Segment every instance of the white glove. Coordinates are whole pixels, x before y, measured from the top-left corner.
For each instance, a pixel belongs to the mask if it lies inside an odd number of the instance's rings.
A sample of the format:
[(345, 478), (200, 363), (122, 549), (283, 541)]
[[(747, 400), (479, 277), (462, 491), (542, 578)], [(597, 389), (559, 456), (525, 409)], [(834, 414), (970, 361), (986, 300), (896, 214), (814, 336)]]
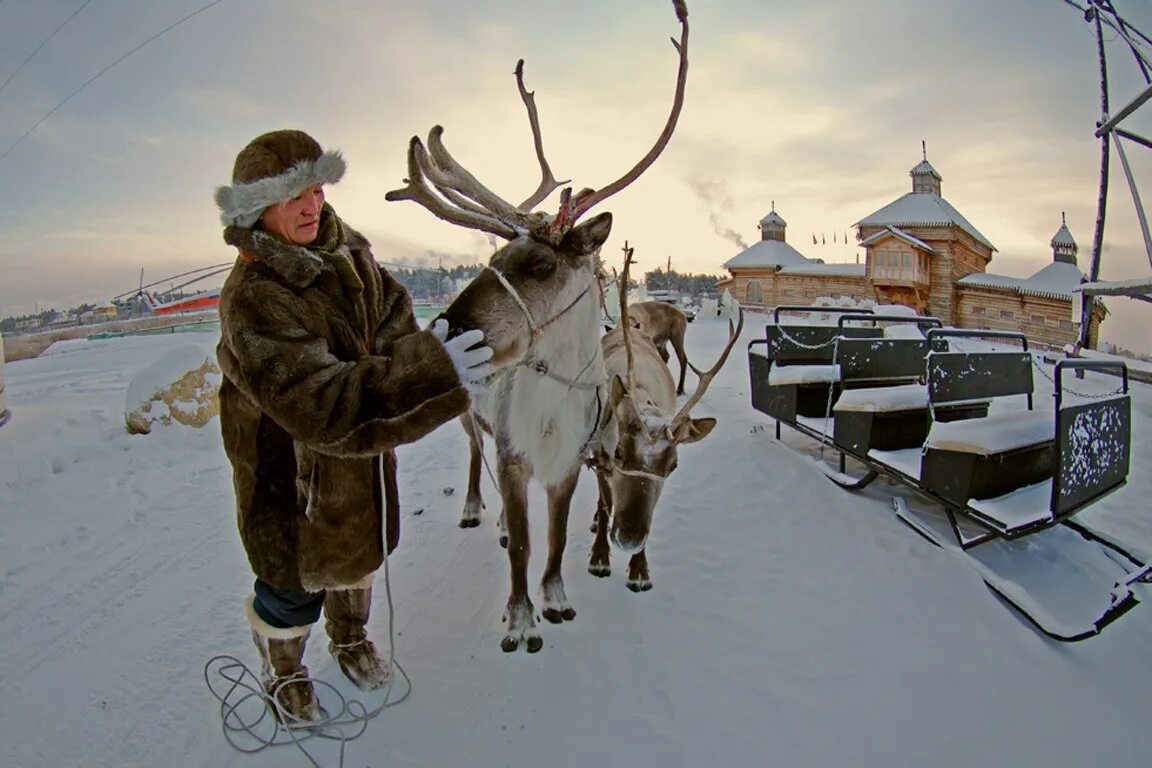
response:
[(469, 330), (452, 339), (446, 339), (448, 331), (448, 323), (444, 320), (437, 320), (429, 330), (441, 341), (463, 385), (474, 395), (483, 391), (484, 387), (476, 384), (494, 373), (494, 366), (489, 362), (493, 356), (493, 350), (488, 345), (483, 344), (484, 334), (482, 330)]

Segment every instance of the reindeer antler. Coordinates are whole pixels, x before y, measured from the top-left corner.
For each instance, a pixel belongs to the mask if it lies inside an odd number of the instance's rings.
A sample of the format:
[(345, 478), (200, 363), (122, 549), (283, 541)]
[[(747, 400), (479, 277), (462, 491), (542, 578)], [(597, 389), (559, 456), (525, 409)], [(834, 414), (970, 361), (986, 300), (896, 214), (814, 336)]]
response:
[(620, 278), (618, 290), (620, 297), (621, 316), (620, 325), (625, 347), (627, 364), (627, 374), (626, 389), (629, 398), (635, 390), (634, 359), (627, 305), (627, 299), (630, 270), (634, 249), (629, 247), (626, 240), (622, 249), (625, 255), (623, 268)]
[(584, 189), (562, 207), (555, 220), (570, 226), (592, 207), (630, 185), (658, 158), (669, 142), (676, 126), (683, 106), (688, 68), (688, 41), (689, 35), (688, 14), (685, 0), (673, 0), (674, 9), (682, 28), (680, 40), (670, 39), (680, 56), (674, 100), (666, 125), (652, 148), (632, 169), (615, 181), (599, 190)]
[(690, 411), (701, 399), (715, 376), (723, 366), (731, 350), (742, 331), (744, 323), (744, 312), (742, 307), (739, 307), (738, 326), (734, 329), (730, 318), (729, 323), (729, 339), (716, 364), (706, 372), (702, 372), (689, 362), (689, 366), (699, 376), (699, 383), (696, 389), (672, 420), (672, 429), (674, 433), (677, 425), (689, 416)]
[(514, 73), (516, 77), (519, 92), (527, 110), (534, 141), (534, 146), (541, 169), (542, 179), (535, 192), (517, 207), (522, 210), (530, 210), (539, 204), (558, 188), (571, 180), (557, 181), (554, 177), (544, 153), (542, 137), (537, 110), (534, 99), (534, 92), (527, 91), (524, 85), (523, 76), (524, 59), (519, 59)]
[(599, 190), (585, 188), (574, 196), (570, 187), (563, 188), (558, 213), (554, 216), (530, 210), (567, 182), (556, 181), (545, 157), (541, 130), (533, 92), (526, 90), (523, 80), (523, 59), (518, 62), (514, 73), (521, 98), (527, 110), (542, 178), (535, 192), (517, 207), (512, 205), (488, 189), (452, 157), (442, 142), (443, 127), (437, 125), (429, 133), (427, 150), (416, 136), (410, 142), (408, 157), (408, 177), (403, 188), (386, 192), (387, 201), (411, 200), (418, 203), (440, 218), (456, 225), (479, 230), (508, 239), (525, 234), (556, 245), (589, 209), (631, 184), (654, 162), (670, 141), (683, 105), (687, 73), (688, 22), (686, 0), (673, 0), (674, 9), (682, 28), (680, 40), (671, 39), (680, 59), (673, 107), (665, 127), (652, 149), (625, 175)]

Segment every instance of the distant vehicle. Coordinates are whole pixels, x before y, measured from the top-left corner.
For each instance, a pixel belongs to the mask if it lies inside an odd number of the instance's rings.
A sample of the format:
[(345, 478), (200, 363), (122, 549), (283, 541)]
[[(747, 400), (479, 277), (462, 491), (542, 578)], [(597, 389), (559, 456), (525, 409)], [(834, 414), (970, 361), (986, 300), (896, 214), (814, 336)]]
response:
[(217, 308), (220, 302), (220, 290), (205, 291), (168, 302), (161, 302), (150, 292), (141, 290), (140, 294), (153, 314), (161, 316), (194, 311), (202, 311)]

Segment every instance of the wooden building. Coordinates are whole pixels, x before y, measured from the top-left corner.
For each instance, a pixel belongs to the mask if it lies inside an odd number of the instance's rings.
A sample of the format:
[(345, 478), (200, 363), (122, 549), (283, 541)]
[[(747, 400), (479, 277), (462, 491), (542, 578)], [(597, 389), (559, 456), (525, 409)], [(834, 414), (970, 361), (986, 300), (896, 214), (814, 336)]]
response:
[[(1078, 245), (1063, 221), (1061, 226), (1050, 242), (1053, 256), (1051, 263), (1027, 278), (1016, 278), (993, 274), (974, 274), (959, 280), (959, 323), (960, 327), (1023, 332), (1030, 340), (1043, 345), (1058, 347), (1077, 343), (1080, 314), (1077, 286), (1086, 280), (1077, 263)], [(1092, 324), (1088, 336), (1090, 348), (1095, 348), (1098, 340), (1099, 326), (1106, 314), (1105, 306), (1097, 300), (1092, 313)]]
[[(718, 290), (727, 290), (744, 305), (765, 307), (811, 303), (820, 298), (850, 298), (857, 301), (904, 305), (956, 327), (1022, 331), (1040, 343), (1059, 346), (1077, 341), (1078, 321), (1073, 317), (1074, 287), (1085, 278), (1076, 266), (1076, 245), (1065, 225), (1052, 240), (1054, 262), (1025, 280), (986, 273), (996, 249), (984, 235), (941, 195), (941, 176), (925, 158), (910, 171), (912, 190), (855, 223), (858, 243), (865, 248), (865, 264), (829, 263), (806, 257), (786, 242), (786, 223), (774, 209), (760, 221), (761, 240), (723, 264), (730, 276), (718, 283)], [(1102, 305), (1094, 313), (1093, 346), (1104, 311)]]

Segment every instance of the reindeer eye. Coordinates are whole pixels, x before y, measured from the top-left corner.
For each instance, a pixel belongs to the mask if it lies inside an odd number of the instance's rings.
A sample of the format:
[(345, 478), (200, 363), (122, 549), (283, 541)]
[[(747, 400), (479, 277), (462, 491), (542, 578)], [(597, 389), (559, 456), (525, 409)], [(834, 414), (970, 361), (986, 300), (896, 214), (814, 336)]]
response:
[(669, 470), (669, 474), (670, 474), (676, 470), (678, 466), (678, 462), (674, 461), (670, 466)]
[(533, 262), (528, 271), (534, 276), (539, 277), (544, 277), (553, 273), (555, 270), (556, 265), (554, 260), (546, 258), (539, 258)]

